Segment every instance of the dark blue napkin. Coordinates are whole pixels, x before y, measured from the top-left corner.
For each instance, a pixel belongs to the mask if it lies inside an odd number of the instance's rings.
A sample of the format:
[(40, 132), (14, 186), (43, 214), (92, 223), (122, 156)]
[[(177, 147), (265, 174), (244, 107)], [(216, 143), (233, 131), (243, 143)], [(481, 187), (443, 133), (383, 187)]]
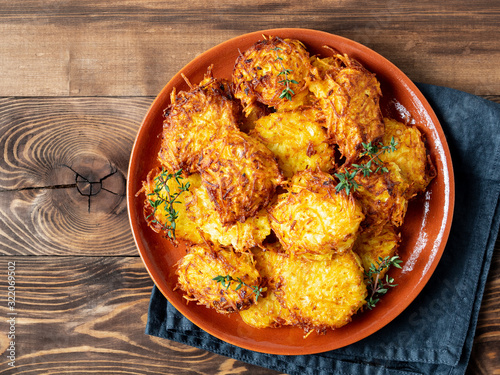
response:
[(470, 355), (481, 301), (500, 223), (499, 199), (500, 191), (500, 105), (460, 91), (442, 87), (420, 84), (418, 86), (437, 114), (446, 136), (452, 156), (456, 185), (455, 212), (449, 239), (441, 261), (424, 290), (400, 316), (381, 330), (361, 341), (344, 348), (320, 354), (300, 356), (284, 356), (263, 354), (239, 348), (221, 341), (195, 326), (172, 307), (155, 287), (151, 297), (146, 333), (152, 335), (183, 343), (239, 360), (290, 374), (449, 374), (464, 374)]

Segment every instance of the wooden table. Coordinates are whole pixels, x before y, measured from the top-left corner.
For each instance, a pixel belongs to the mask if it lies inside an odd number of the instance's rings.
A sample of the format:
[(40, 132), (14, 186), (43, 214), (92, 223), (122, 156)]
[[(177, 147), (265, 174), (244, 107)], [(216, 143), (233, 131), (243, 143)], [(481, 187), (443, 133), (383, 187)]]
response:
[[(304, 1), (291, 3), (247, 0), (197, 2), (192, 0), (148, 1), (0, 1), (0, 209), (0, 269), (3, 274), (0, 333), (0, 373), (242, 374), (273, 374), (277, 373), (173, 342), (146, 336), (144, 330), (152, 283), (139, 257), (130, 232), (125, 203), (125, 181), (131, 147), (141, 121), (154, 97), (173, 74), (201, 52), (230, 38), (251, 31), (280, 27), (299, 27), (323, 30), (361, 42), (389, 59), (415, 81), (453, 87), (500, 102), (499, 0), (397, 1)], [(472, 356), (468, 374), (490, 374), (500, 369), (500, 257), (498, 242), (483, 302)], [(6, 334), (10, 329), (7, 299), (7, 271), (15, 268), (16, 281), (15, 368), (10, 370), (6, 356), (10, 345)]]

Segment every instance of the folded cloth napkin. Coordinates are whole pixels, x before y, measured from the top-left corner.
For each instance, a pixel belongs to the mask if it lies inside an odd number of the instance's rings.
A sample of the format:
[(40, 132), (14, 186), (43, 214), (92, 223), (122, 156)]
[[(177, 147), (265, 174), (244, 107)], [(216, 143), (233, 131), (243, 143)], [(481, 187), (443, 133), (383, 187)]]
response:
[(268, 355), (239, 348), (221, 341), (195, 326), (171, 306), (157, 289), (152, 290), (146, 333), (193, 346), (249, 363), (291, 374), (461, 374), (465, 372), (470, 355), (480, 306), (500, 222), (499, 198), (500, 190), (500, 105), (467, 93), (438, 86), (419, 84), (419, 88), (436, 112), (445, 133), (452, 156), (456, 184), (455, 212), (449, 239), (443, 255), (433, 275), (423, 291), (401, 315), (385, 327), (362, 341), (337, 350), (313, 355), (293, 356)]

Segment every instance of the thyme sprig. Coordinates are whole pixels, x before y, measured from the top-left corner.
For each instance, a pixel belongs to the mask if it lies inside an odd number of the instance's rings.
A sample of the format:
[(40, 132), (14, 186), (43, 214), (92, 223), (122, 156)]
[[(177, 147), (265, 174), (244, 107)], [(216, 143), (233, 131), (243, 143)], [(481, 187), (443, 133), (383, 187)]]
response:
[(381, 142), (376, 145), (372, 144), (372, 142), (362, 144), (364, 150), (360, 155), (360, 157), (368, 156), (369, 160), (363, 164), (352, 164), (352, 168), (348, 169), (342, 173), (335, 173), (335, 176), (339, 179), (339, 183), (336, 186), (336, 191), (339, 192), (344, 189), (347, 195), (349, 195), (351, 191), (355, 191), (359, 188), (359, 184), (354, 179), (359, 172), (362, 172), (364, 177), (368, 177), (372, 173), (379, 173), (377, 172), (387, 173), (388, 169), (384, 166), (383, 162), (380, 158), (381, 155), (387, 152), (392, 152), (396, 151), (396, 147), (398, 144), (392, 136), (389, 145), (385, 145)]
[[(151, 223), (159, 225), (161, 229), (165, 231), (170, 239), (175, 240), (176, 221), (179, 213), (174, 208), (174, 204), (180, 204), (181, 202), (177, 200), (182, 193), (188, 191), (190, 186), (190, 182), (182, 183), (182, 169), (181, 169), (174, 173), (170, 173), (162, 167), (162, 171), (154, 179), (154, 188), (152, 193), (148, 194), (148, 201), (153, 210), (147, 217), (146, 219), (152, 218)], [(163, 205), (167, 216), (167, 222), (163, 223), (156, 218), (157, 210)], [(172, 193), (167, 181), (175, 179), (178, 187), (178, 191)]]
[(277, 56), (275, 60), (281, 65), (281, 70), (278, 74), (278, 78), (280, 75), (285, 77), (277, 83), (285, 84), (285, 87), (281, 93), (279, 97), (281, 99), (285, 98), (290, 101), (292, 100), (292, 96), (296, 93), (290, 87), (290, 83), (297, 84), (299, 83), (293, 79), (289, 79), (289, 76), (294, 70), (285, 68), (283, 64), (283, 58), (280, 56), (278, 51), (283, 51), (282, 48), (276, 46), (272, 49), (277, 52), (276, 53)]
[(264, 290), (263, 289), (262, 287), (255, 286), (251, 286), (242, 281), (241, 278), (237, 277), (236, 279), (229, 275), (221, 276), (223, 275), (219, 275), (211, 279), (218, 283), (222, 283), (221, 284), (226, 290), (230, 287), (232, 282), (237, 282), (237, 284), (235, 288), (234, 289), (235, 291), (239, 290), (242, 286), (246, 286), (252, 290), (256, 297), (256, 302)]
[(372, 310), (379, 301), (381, 296), (386, 294), (390, 288), (397, 286), (394, 282), (394, 278), (390, 277), (386, 274), (384, 278), (380, 276), (383, 270), (387, 269), (392, 266), (400, 269), (402, 261), (397, 255), (392, 257), (388, 256), (384, 258), (378, 257), (377, 265), (372, 263), (368, 271), (365, 271), (365, 277), (367, 281), (368, 295), (366, 299), (368, 309)]

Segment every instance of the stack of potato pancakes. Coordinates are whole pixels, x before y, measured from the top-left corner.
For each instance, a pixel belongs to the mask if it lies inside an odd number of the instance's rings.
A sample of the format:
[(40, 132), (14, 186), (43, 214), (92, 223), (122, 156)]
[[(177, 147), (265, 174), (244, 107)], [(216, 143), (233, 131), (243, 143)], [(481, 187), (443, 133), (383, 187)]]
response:
[[(324, 48), (328, 56), (312, 56), (299, 40), (266, 37), (240, 54), (235, 63), (231, 80), (214, 77), (210, 67), (201, 83), (193, 84), (185, 78), (190, 90), (171, 93), (170, 105), (165, 109), (161, 148), (158, 154), (159, 167), (151, 171), (143, 185), (145, 215), (151, 228), (160, 233), (168, 231), (172, 241), (184, 241), (187, 245), (187, 253), (176, 265), (179, 286), (187, 299), (214, 309), (221, 313), (239, 313), (244, 322), (256, 328), (291, 326), (320, 333), (343, 326), (366, 304), (367, 290), (366, 271), (381, 258), (396, 255), (400, 239), (399, 229), (403, 223), (409, 200), (425, 190), (435, 173), (421, 133), (416, 126), (383, 116), (380, 106), (381, 90), (378, 79), (357, 61), (330, 48)], [(173, 207), (152, 203), (158, 201), (165, 202), (174, 194), (179, 194)], [(348, 185), (342, 186), (340, 176), (348, 177)], [(163, 178), (178, 172), (178, 178)], [(370, 153), (369, 146), (379, 147)]]

